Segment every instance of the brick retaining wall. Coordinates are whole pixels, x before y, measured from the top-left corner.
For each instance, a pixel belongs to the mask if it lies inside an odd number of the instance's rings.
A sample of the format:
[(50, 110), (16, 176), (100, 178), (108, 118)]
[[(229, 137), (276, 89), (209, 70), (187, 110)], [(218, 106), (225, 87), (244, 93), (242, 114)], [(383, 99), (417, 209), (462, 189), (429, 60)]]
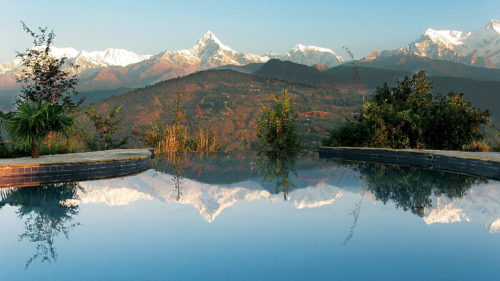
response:
[(112, 161), (91, 163), (71, 164), (53, 164), (49, 165), (25, 164), (4, 166), (0, 167), (0, 187), (23, 186), (32, 186), (47, 183), (52, 183), (70, 181), (76, 181), (106, 178), (121, 176), (137, 173), (145, 170), (151, 168), (151, 157), (143, 158), (119, 161)]

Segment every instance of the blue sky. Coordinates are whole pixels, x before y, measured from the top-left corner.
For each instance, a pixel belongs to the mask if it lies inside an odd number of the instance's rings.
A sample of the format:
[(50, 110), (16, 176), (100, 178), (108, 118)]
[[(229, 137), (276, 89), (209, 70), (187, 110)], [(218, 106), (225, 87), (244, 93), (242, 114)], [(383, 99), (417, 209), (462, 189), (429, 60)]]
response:
[(427, 28), (469, 30), (478, 29), (493, 18), (500, 19), (500, 0), (450, 1), (425, 0), (421, 1), (371, 1), (365, 0), (353, 1), (266, 1), (262, 0), (250, 1), (194, 1), (190, 0), (174, 1), (145, 0), (141, 1), (115, 0), (111, 1), (101, 0), (76, 1), (48, 0), (44, 1), (26, 0), (22, 1), (0, 0), (0, 35), (2, 39), (0, 46), (0, 63), (12, 59), (16, 50), (21, 51), (31, 45), (30, 37), (22, 31), (19, 21), (24, 20), (30, 27), (47, 26), (54, 29), (57, 37), (55, 45), (59, 47), (72, 47), (82, 50), (103, 50), (109, 47), (126, 49), (142, 54), (154, 54), (164, 50), (190, 48), (203, 33), (210, 29), (224, 43), (238, 51), (262, 54), (271, 50), (284, 53), (298, 43), (328, 47), (346, 58), (341, 46), (348, 46), (358, 59), (377, 49), (395, 49), (417, 39)]

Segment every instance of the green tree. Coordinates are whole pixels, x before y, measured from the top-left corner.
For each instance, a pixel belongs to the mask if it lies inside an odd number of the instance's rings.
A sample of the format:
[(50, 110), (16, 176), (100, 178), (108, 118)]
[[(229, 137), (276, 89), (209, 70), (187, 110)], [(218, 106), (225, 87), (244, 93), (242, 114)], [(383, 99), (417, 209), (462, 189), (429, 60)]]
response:
[(355, 117), (355, 121), (349, 121), (342, 126), (331, 131), (328, 138), (324, 141), (324, 145), (345, 146), (367, 146), (397, 148), (443, 149), (460, 149), (464, 146), (482, 138), (480, 128), (488, 123), (489, 112), (476, 108), (464, 98), (463, 94), (451, 93), (445, 96), (439, 95), (435, 97), (431, 94), (432, 83), (425, 78), (425, 72), (422, 71), (410, 78), (406, 77), (394, 87), (390, 87), (386, 84), (376, 90), (372, 102), (367, 102), (359, 114)]
[(89, 106), (84, 109), (85, 115), (89, 118), (94, 128), (95, 132), (91, 133), (84, 129), (80, 129), (80, 137), (87, 148), (92, 151), (112, 149), (119, 148), (126, 144), (128, 140), (127, 136), (125, 136), (120, 139), (115, 139), (113, 134), (118, 130), (118, 126), (121, 120), (116, 120), (116, 116), (123, 106), (119, 106), (113, 109), (104, 115), (98, 112), (93, 107)]
[(287, 152), (296, 152), (300, 150), (301, 146), (300, 140), (296, 131), (295, 121), (299, 115), (294, 110), (295, 104), (290, 103), (290, 99), (286, 90), (283, 91), (282, 102), (277, 94), (274, 100), (274, 107), (269, 107), (263, 106), (262, 109), (263, 112), (261, 117), (257, 119), (257, 135), (266, 151)]
[(8, 134), (19, 148), (27, 150), (31, 150), (31, 154), (34, 158), (39, 157), (39, 148), (44, 139), (48, 136), (50, 132), (61, 133), (67, 133), (69, 129), (73, 126), (73, 119), (69, 114), (68, 109), (60, 105), (44, 102), (32, 103), (18, 100), (16, 110), (7, 114), (0, 114), (0, 122), (5, 128)]
[[(7, 147), (3, 140), (3, 138), (1, 136), (1, 129), (0, 131), (0, 158), (4, 157), (8, 157), (9, 152)], [(2, 114), (1, 111), (0, 114)]]
[(488, 123), (489, 112), (473, 107), (472, 103), (466, 100), (463, 94), (452, 92), (445, 96), (438, 95), (435, 100), (432, 106), (428, 111), (425, 117), (424, 130), (431, 133), (424, 135), (424, 141), (427, 146), (432, 148), (443, 149), (447, 148), (454, 149), (460, 149), (465, 145), (470, 144), (476, 141), (483, 139), (484, 136), (480, 128)]
[(78, 82), (75, 74), (71, 72), (72, 67), (75, 71), (78, 67), (68, 62), (67, 57), (57, 58), (51, 55), (51, 48), (55, 35), (53, 31), (47, 32), (47, 27), (42, 28), (38, 28), (39, 33), (36, 33), (27, 27), (25, 23), (21, 21), (23, 28), (33, 39), (34, 46), (28, 49), (23, 53), (18, 52), (16, 56), (20, 59), (22, 64), (21, 73), (16, 78), (16, 82), (21, 84), (21, 99), (28, 102), (48, 102), (72, 108), (78, 107), (83, 101), (81, 98), (78, 102), (73, 102), (72, 97), (78, 94), (76, 87)]

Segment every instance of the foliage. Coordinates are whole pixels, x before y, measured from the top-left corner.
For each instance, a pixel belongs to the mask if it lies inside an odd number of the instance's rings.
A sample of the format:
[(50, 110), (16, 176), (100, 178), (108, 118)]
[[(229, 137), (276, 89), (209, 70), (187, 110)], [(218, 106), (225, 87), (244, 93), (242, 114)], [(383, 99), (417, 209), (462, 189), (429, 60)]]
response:
[[(480, 128), (488, 123), (489, 112), (478, 109), (465, 99), (463, 95), (451, 92), (446, 96), (439, 95), (434, 98), (431, 93), (432, 84), (424, 78), (426, 73), (422, 71), (410, 78), (406, 77), (394, 87), (390, 87), (386, 84), (376, 90), (372, 103), (366, 103), (360, 113), (355, 117), (355, 121), (349, 121), (343, 127), (332, 130), (324, 144), (339, 146), (368, 146), (398, 148), (444, 149), (462, 149), (462, 147), (482, 138)], [(362, 137), (358, 139), (349, 136)]]
[[(497, 144), (494, 146), (492, 150), (498, 152), (500, 152), (500, 139)], [(500, 131), (498, 131), (497, 134), (498, 137), (500, 137)]]
[[(10, 153), (9, 150), (7, 146), (4, 142), (0, 134), (0, 158), (10, 157)], [(2, 114), (1, 111), (0, 114)], [(1, 130), (0, 132), (1, 134)]]
[(79, 93), (76, 88), (77, 83), (76, 74), (72, 74), (63, 68), (69, 67), (77, 69), (77, 67), (67, 61), (67, 57), (57, 58), (51, 55), (51, 48), (55, 35), (53, 31), (47, 33), (47, 27), (43, 28), (38, 28), (39, 33), (36, 33), (28, 28), (25, 23), (21, 21), (23, 28), (33, 39), (34, 47), (28, 49), (23, 53), (17, 53), (17, 57), (21, 59), (22, 66), (21, 73), (15, 80), (22, 85), (20, 98), (27, 102), (48, 102), (72, 108), (78, 107), (83, 101), (83, 99), (75, 103), (71, 98)]
[(265, 151), (286, 152), (294, 153), (300, 150), (301, 147), (300, 140), (296, 132), (295, 121), (298, 117), (298, 114), (294, 112), (295, 104), (290, 104), (290, 99), (286, 90), (284, 90), (282, 102), (277, 94), (274, 100), (274, 107), (269, 107), (263, 106), (262, 109), (263, 112), (261, 117), (257, 119), (257, 136), (261, 141)]
[(439, 196), (444, 195), (451, 199), (463, 197), (473, 184), (486, 182), (485, 178), (452, 173), (446, 173), (438, 171), (412, 167), (401, 167), (397, 165), (392, 165), (364, 162), (353, 162), (347, 161), (342, 163), (360, 172), (362, 178), (365, 183), (365, 188), (373, 194), (377, 200), (381, 201), (385, 204), (391, 201), (395, 203), (397, 207), (401, 208), (406, 211), (408, 210), (419, 216), (423, 216), (425, 208), (432, 207), (432, 195)]
[[(154, 121), (150, 129), (142, 131), (141, 136), (142, 142), (147, 146), (154, 147), (159, 152), (184, 152), (188, 151), (207, 152), (211, 152), (216, 151), (216, 138), (211, 132), (207, 132), (200, 127), (197, 131), (188, 134), (188, 128), (182, 124), (184, 117), (184, 112), (182, 100), (182, 95), (180, 91), (176, 89), (176, 97), (173, 110), (174, 114), (174, 117), (172, 121), (173, 125), (164, 124), (158, 120)], [(198, 116), (202, 116), (201, 112)], [(198, 106), (198, 110), (201, 111)]]
[(118, 130), (118, 126), (121, 120), (116, 120), (116, 116), (121, 110), (122, 106), (116, 107), (104, 115), (98, 112), (93, 107), (88, 106), (84, 110), (85, 115), (89, 118), (94, 128), (95, 132), (91, 133), (84, 129), (81, 129), (79, 133), (81, 139), (89, 151), (94, 151), (112, 149), (120, 148), (127, 143), (129, 137), (125, 136), (118, 140), (114, 138), (114, 133)]
[(478, 142), (474, 141), (470, 144), (462, 146), (462, 150), (467, 151), (485, 152), (489, 152), (490, 150), (490, 149), (487, 143), (483, 141), (482, 142)]
[(265, 151), (263, 152), (259, 152), (256, 164), (257, 165), (259, 174), (264, 172), (264, 177), (261, 185), (275, 183), (274, 193), (278, 194), (282, 190), (283, 192), (284, 200), (286, 200), (291, 188), (297, 187), (290, 178), (290, 172), (297, 177), (296, 168), (297, 153), (293, 152), (278, 153), (274, 151)]
[(185, 139), (186, 133), (186, 129), (184, 126), (181, 128), (174, 126), (176, 125), (171, 126), (167, 124), (163, 124), (158, 120), (153, 122), (151, 129), (144, 130), (141, 134), (142, 140), (145, 146), (154, 147), (157, 152), (178, 152), (187, 151), (187, 148)]
[(36, 253), (27, 260), (25, 267), (28, 268), (32, 262), (38, 259), (42, 262), (56, 261), (57, 257), (57, 253), (54, 243), (57, 237), (62, 234), (68, 240), (70, 230), (80, 224), (72, 221), (79, 214), (78, 206), (73, 206), (64, 203), (68, 200), (78, 199), (77, 191), (82, 189), (77, 183), (61, 183), (59, 184), (53, 184), (29, 187), (13, 188), (7, 189), (0, 191), (0, 210), (4, 205), (18, 206), (19, 208), (17, 212), (19, 219), (24, 220), (25, 232), (19, 235), (19, 241), (26, 240), (36, 245)]
[[(187, 132), (191, 138), (198, 132), (198, 128), (202, 128), (206, 131), (210, 130), (216, 138), (216, 145), (221, 149), (235, 151), (258, 149), (252, 145), (258, 142), (256, 134), (257, 119), (262, 113), (262, 105), (271, 105), (276, 93), (281, 94), (285, 88), (296, 104), (296, 112), (306, 112), (314, 110), (326, 111), (332, 113), (323, 118), (313, 118), (299, 117), (296, 124), (297, 134), (303, 139), (309, 139), (304, 145), (311, 145), (315, 140), (320, 141), (325, 134), (340, 117), (337, 113), (345, 113), (347, 116), (361, 108), (361, 95), (349, 90), (344, 92), (327, 85), (316, 85), (308, 83), (293, 83), (282, 80), (273, 79), (226, 70), (208, 70), (182, 77), (161, 82), (151, 86), (134, 90), (118, 97), (111, 97), (96, 104), (94, 108), (113, 108), (120, 105), (125, 105), (119, 114), (127, 126), (121, 126), (118, 133), (125, 135), (135, 131), (143, 131), (151, 128), (156, 119), (165, 127), (172, 124), (176, 114), (174, 108), (177, 88), (182, 91), (183, 118), (181, 123), (187, 127)], [(129, 139), (129, 145), (142, 146), (141, 138), (131, 135)], [(202, 112), (202, 118), (199, 118), (197, 104)], [(241, 145), (244, 137), (244, 142), (249, 145)]]
[(17, 100), (17, 110), (9, 113), (0, 115), (0, 120), (3, 124), (11, 138), (20, 149), (31, 150), (32, 157), (39, 157), (39, 148), (44, 139), (48, 136), (50, 132), (66, 133), (73, 124), (73, 118), (68, 115), (68, 109), (60, 105), (43, 102), (33, 103)]
[(323, 145), (336, 146), (342, 146), (348, 144), (351, 146), (366, 146), (369, 144), (372, 133), (371, 127), (369, 127), (367, 122), (356, 122), (346, 118), (346, 122), (343, 126), (339, 126), (334, 128), (329, 132), (329, 136), (322, 141)]

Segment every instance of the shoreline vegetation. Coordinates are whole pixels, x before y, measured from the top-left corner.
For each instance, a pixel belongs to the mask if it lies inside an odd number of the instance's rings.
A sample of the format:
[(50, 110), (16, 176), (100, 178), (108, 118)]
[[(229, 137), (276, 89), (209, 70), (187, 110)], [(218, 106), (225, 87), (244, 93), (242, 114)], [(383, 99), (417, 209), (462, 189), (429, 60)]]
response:
[[(296, 154), (304, 149), (317, 150), (320, 144), (331, 146), (351, 146), (387, 148), (404, 148), (479, 151), (500, 151), (500, 142), (489, 147), (486, 141), (486, 134), (500, 136), (500, 132), (487, 131), (490, 114), (487, 110), (481, 110), (465, 99), (463, 94), (451, 92), (446, 95), (432, 96), (432, 84), (426, 77), (423, 71), (399, 81), (392, 88), (386, 83), (376, 89), (372, 95), (362, 94), (361, 109), (351, 115), (342, 112), (344, 101), (338, 104), (339, 111), (332, 113), (344, 117), (345, 121), (340, 123), (338, 119), (327, 119), (329, 130), (318, 135), (314, 118), (305, 113), (299, 115), (295, 107), (304, 101), (299, 96), (284, 89), (282, 96), (277, 95), (272, 102), (262, 103), (259, 115), (251, 115), (247, 128), (240, 125), (236, 127), (228, 126), (229, 134), (222, 138), (212, 123), (207, 122), (206, 113), (196, 102), (196, 116), (186, 116), (183, 93), (177, 88), (168, 116), (174, 116), (170, 121), (159, 113), (148, 127), (137, 128), (123, 122), (121, 109), (128, 105), (89, 107), (81, 108), (84, 99), (76, 99), (78, 79), (70, 70), (78, 67), (67, 62), (67, 57), (58, 59), (50, 55), (50, 49), (55, 37), (53, 31), (47, 33), (47, 28), (39, 28), (36, 32), (30, 29), (22, 22), (23, 29), (33, 38), (34, 47), (16, 55), (22, 60), (22, 71), (16, 80), (22, 89), (16, 104), (16, 109), (9, 113), (0, 113), (0, 157), (15, 157), (27, 155), (34, 157), (45, 154), (64, 153), (126, 148), (152, 147), (158, 152), (208, 152), (234, 150), (246, 151), (255, 150), (283, 157)], [(224, 114), (241, 114), (231, 109), (232, 100), (229, 95), (223, 97), (221, 92), (213, 104), (222, 102)], [(311, 116), (330, 114), (322, 111), (309, 111)], [(230, 146), (225, 143), (228, 139), (239, 144)], [(305, 116), (305, 121), (299, 124), (299, 117)], [(7, 141), (2, 140), (2, 136), (7, 136)], [(173, 95), (167, 91), (164, 95)], [(192, 123), (194, 117), (198, 122)]]

